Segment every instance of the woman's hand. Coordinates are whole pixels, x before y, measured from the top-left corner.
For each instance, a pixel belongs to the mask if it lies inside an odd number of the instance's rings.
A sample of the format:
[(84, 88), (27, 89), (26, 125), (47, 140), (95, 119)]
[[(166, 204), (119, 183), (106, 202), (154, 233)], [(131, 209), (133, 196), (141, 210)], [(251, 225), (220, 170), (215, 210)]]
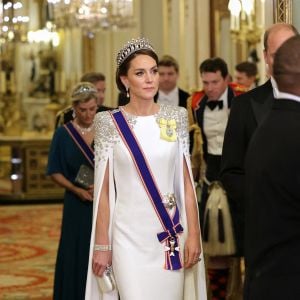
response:
[(93, 271), (96, 276), (102, 276), (107, 266), (111, 266), (112, 262), (112, 251), (94, 251), (93, 256), (92, 267)]
[(86, 190), (82, 188), (78, 187), (76, 187), (76, 191), (75, 192), (78, 197), (83, 201), (93, 201), (93, 194), (91, 194), (89, 190)]
[(93, 198), (94, 190), (94, 185), (90, 185), (88, 188), (88, 191)]
[(63, 174), (59, 173), (55, 173), (51, 175), (51, 177), (52, 179), (61, 186), (75, 194), (83, 201), (93, 201), (93, 193), (91, 193), (91, 190), (93, 190), (93, 185), (88, 188), (90, 189), (86, 190), (75, 185), (67, 179), (65, 178)]
[(189, 235), (185, 243), (184, 250), (184, 266), (185, 268), (189, 268), (198, 263), (201, 252), (200, 237), (200, 235), (195, 234), (193, 235)]

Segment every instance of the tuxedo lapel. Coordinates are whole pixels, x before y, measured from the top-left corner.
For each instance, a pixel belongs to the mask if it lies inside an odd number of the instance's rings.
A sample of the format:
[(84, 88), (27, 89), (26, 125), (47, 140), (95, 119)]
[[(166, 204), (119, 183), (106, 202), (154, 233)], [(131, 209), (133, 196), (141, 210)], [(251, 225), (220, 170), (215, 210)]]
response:
[(179, 92), (179, 106), (182, 107), (186, 108), (187, 106), (187, 100), (190, 95), (179, 88), (178, 90)]
[(203, 100), (200, 100), (199, 106), (196, 110), (195, 112), (195, 116), (199, 126), (201, 127), (199, 128), (203, 128), (204, 112), (205, 107), (208, 100), (207, 96), (205, 94), (202, 99)]
[(255, 97), (250, 96), (250, 100), (254, 115), (258, 125), (260, 125), (263, 120), (267, 114), (270, 110), (274, 102), (274, 98), (272, 85), (270, 80), (268, 80), (264, 85), (259, 88), (260, 89), (259, 93), (255, 95)]
[(233, 91), (229, 86), (228, 88), (228, 92), (227, 101), (228, 105), (227, 103), (229, 109), (231, 108), (231, 104), (232, 100), (234, 97), (235, 96)]

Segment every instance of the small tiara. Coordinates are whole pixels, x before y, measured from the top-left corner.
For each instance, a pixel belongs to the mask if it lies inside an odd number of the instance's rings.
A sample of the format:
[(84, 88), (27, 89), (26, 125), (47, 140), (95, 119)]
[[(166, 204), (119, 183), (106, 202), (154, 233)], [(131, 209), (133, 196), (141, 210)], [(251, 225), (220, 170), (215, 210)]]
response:
[(93, 87), (87, 86), (81, 86), (79, 89), (74, 92), (73, 91), (72, 97), (74, 97), (84, 93), (98, 93), (97, 89)]
[(153, 50), (151, 51), (155, 52), (154, 49), (146, 38), (136, 38), (138, 39), (133, 39), (127, 42), (119, 52), (118, 51), (116, 62), (117, 60), (117, 65), (119, 68), (121, 64), (132, 54), (139, 50), (146, 49)]

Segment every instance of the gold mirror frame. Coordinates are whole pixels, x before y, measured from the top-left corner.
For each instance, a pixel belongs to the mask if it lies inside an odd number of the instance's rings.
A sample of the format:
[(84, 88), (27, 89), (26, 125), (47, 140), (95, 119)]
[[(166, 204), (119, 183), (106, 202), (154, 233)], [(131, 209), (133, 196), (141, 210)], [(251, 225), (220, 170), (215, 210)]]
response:
[(280, 22), (292, 24), (292, 0), (273, 0), (274, 14), (274, 23), (282, 23)]

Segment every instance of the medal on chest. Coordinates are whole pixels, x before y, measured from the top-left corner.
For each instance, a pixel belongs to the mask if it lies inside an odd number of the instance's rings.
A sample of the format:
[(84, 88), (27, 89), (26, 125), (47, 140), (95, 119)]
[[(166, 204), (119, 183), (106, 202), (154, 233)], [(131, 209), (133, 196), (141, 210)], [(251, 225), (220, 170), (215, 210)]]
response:
[(161, 118), (159, 121), (160, 133), (160, 138), (167, 141), (172, 142), (176, 141), (177, 139), (176, 127), (176, 123), (175, 119), (170, 119), (168, 120), (164, 118)]

